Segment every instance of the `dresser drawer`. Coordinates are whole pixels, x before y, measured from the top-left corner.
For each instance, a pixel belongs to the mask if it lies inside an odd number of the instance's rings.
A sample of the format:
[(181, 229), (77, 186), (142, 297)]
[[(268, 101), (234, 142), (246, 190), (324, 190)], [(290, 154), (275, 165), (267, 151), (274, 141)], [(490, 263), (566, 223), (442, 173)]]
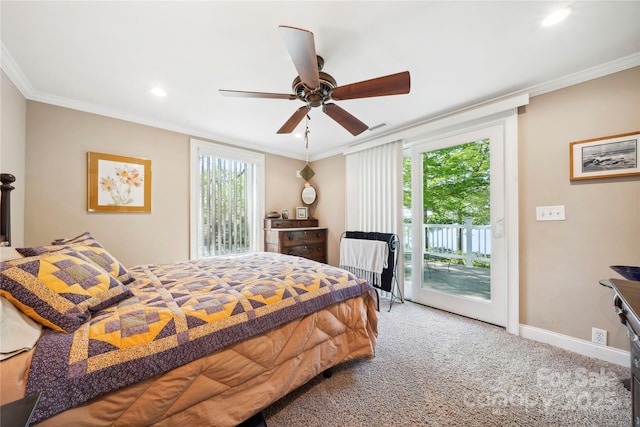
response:
[[(274, 252), (306, 258), (323, 263), (327, 263), (327, 243), (328, 229), (316, 227), (310, 228), (275, 228), (265, 228), (264, 235), (265, 251)], [(282, 224), (283, 220), (278, 220), (278, 225)], [(302, 225), (299, 223), (305, 221), (298, 221), (297, 225)], [(274, 226), (273, 221), (269, 225)]]
[(297, 231), (282, 231), (282, 244), (283, 248), (304, 244), (306, 245), (318, 243), (324, 243), (326, 240), (326, 230), (301, 230)]
[(298, 256), (316, 260), (322, 260), (326, 259), (325, 246), (324, 244), (318, 244), (316, 245), (306, 245), (287, 247), (282, 250), (283, 254)]
[(318, 220), (314, 219), (303, 220), (287, 219), (289, 220), (279, 219), (266, 219), (264, 222), (265, 229), (297, 228), (316, 227), (318, 226)]

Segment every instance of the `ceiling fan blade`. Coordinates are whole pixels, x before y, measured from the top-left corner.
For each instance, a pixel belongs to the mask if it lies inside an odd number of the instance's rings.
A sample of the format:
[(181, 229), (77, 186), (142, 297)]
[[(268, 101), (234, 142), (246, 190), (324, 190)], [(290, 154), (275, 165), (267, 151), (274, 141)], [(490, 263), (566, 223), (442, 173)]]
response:
[(377, 78), (337, 87), (332, 90), (330, 94), (332, 99), (337, 100), (343, 100), (382, 96), (402, 94), (407, 94), (410, 90), (410, 75), (409, 71), (402, 72)]
[(353, 135), (356, 136), (368, 129), (368, 126), (339, 106), (333, 103), (323, 104), (323, 111), (334, 120), (337, 122)]
[(284, 134), (291, 133), (305, 116), (306, 116), (309, 111), (309, 107), (305, 105), (305, 106), (299, 108), (294, 113), (287, 121), (277, 132), (279, 134)]
[(245, 91), (229, 90), (219, 89), (220, 94), (224, 96), (240, 97), (259, 98), (282, 99), (294, 100), (298, 98), (292, 94), (269, 93), (259, 92), (253, 92)]
[(310, 89), (315, 89), (320, 86), (318, 65), (317, 60), (313, 33), (307, 30), (281, 25), (280, 30), (285, 43), (295, 67), (302, 82)]

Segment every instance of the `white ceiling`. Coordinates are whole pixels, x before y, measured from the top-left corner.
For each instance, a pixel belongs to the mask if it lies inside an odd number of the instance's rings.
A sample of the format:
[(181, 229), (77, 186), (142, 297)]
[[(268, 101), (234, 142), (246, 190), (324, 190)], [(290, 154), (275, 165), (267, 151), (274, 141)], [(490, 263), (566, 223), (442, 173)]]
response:
[[(325, 58), (324, 70), (342, 85), (407, 70), (412, 74), (410, 94), (335, 102), (371, 127), (385, 123), (384, 127), (354, 137), (317, 108), (311, 111), (309, 146), (311, 160), (340, 152), (346, 147), (460, 108), (564, 79), (607, 64), (624, 67), (640, 65), (640, 1), (470, 1), (368, 1), (148, 2), (47, 2), (1, 0), (2, 67), (27, 98), (142, 123), (301, 159), (305, 157), (304, 141), (291, 135), (276, 135), (278, 128), (303, 104), (299, 101), (222, 97), (217, 89), (289, 93), (296, 73), (277, 26), (288, 25), (313, 31), (317, 53)], [(541, 27), (541, 20), (560, 6), (572, 6), (572, 14), (558, 26)], [(155, 86), (162, 86), (169, 95), (160, 99), (148, 91)], [(304, 119), (296, 130), (304, 131)]]

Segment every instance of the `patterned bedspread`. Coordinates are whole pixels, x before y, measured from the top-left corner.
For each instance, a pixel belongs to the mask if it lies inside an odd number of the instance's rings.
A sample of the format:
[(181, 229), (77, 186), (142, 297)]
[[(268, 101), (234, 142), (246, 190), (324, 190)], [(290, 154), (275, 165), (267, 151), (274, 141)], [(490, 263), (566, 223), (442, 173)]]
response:
[(134, 296), (96, 313), (72, 335), (48, 330), (38, 342), (28, 377), (27, 394), (43, 393), (33, 422), (42, 420), (101, 395), (167, 371), (250, 337), (328, 306), (360, 295), (373, 289), (368, 283), (341, 269), (301, 258), (272, 253), (255, 253), (246, 255), (163, 265), (147, 265), (130, 268), (137, 280), (129, 286)]

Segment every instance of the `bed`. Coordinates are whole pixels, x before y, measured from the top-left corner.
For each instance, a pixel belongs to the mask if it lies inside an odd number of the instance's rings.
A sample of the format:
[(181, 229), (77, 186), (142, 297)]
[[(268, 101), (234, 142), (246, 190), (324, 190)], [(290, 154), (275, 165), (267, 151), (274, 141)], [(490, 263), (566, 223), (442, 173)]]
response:
[(36, 346), (0, 362), (1, 405), (35, 393), (42, 393), (33, 419), (38, 426), (137, 426), (160, 425), (236, 426), (324, 371), (346, 360), (374, 357), (377, 332), (377, 293), (370, 284), (341, 269), (298, 257), (272, 253), (256, 253), (161, 265), (151, 264), (125, 268), (89, 233), (58, 241), (51, 245), (20, 249), (18, 257), (0, 262), (0, 294), (32, 321), (44, 326)]

